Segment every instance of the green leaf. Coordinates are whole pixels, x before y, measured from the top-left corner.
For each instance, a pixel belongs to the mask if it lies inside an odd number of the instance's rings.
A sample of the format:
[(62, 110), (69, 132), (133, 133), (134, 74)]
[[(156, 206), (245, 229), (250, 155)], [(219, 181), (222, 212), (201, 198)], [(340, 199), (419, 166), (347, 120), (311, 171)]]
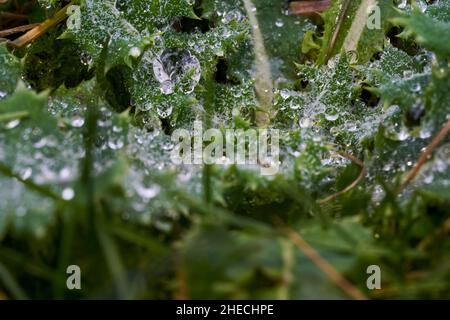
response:
[[(333, 1), (330, 8), (321, 15), (324, 21), (324, 34), (318, 41), (321, 48), (317, 60), (317, 64), (324, 64), (333, 56), (342, 52), (351, 52), (355, 55), (353, 63), (357, 62), (362, 64), (370, 60), (373, 55), (383, 49), (385, 34), (388, 30), (390, 26), (389, 19), (396, 15), (393, 5), (391, 1), (359, 0), (355, 1), (343, 0)], [(304, 48), (309, 47), (314, 48), (317, 46), (306, 45), (305, 43)], [(311, 41), (310, 37), (303, 41)]]
[(6, 44), (0, 44), (0, 97), (0, 101), (4, 99), (9, 95), (13, 93), (19, 81), (21, 76), (22, 68), (20, 60), (8, 52)]
[[(434, 52), (441, 58), (445, 60), (450, 57), (450, 43), (442, 39), (450, 30), (450, 23), (447, 21), (441, 21), (433, 18), (422, 13), (419, 9), (415, 8), (410, 15), (403, 14), (403, 16), (393, 19), (393, 22), (404, 27), (405, 29), (401, 36), (404, 37), (414, 37), (415, 40), (429, 50)], [(448, 16), (449, 10), (448, 6), (443, 8)]]

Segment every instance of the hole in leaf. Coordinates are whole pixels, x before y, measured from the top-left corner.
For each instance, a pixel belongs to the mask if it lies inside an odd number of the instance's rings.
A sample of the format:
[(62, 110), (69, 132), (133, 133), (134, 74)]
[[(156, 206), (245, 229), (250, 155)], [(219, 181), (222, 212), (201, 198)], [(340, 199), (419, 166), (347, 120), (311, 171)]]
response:
[(309, 83), (310, 82), (306, 79), (302, 79), (300, 82), (300, 85), (301, 89), (306, 89), (308, 87)]
[(409, 55), (413, 56), (419, 53), (420, 49), (420, 46), (413, 41), (409, 39), (404, 39), (397, 36), (403, 32), (403, 28), (397, 27), (399, 26), (394, 26), (386, 34), (390, 41), (393, 46), (405, 52)]
[(31, 46), (25, 59), (24, 68), (24, 77), (36, 91), (41, 91), (49, 88), (55, 89), (64, 84), (68, 88), (72, 88), (78, 86), (82, 81), (91, 79), (94, 74), (93, 70), (89, 70), (88, 66), (84, 65), (80, 60), (81, 52), (78, 47), (73, 41), (65, 39), (63, 40), (57, 38), (62, 32), (58, 29), (44, 35), (36, 40)]
[(361, 100), (367, 105), (371, 107), (373, 107), (377, 106), (380, 100), (380, 98), (378, 97), (372, 92), (368, 89), (368, 87), (363, 86), (361, 90), (360, 97)]
[(310, 82), (304, 74), (299, 74), (298, 73), (299, 79), (295, 84), (295, 89), (299, 91), (303, 91), (307, 90), (310, 83)]
[(118, 66), (113, 68), (109, 70), (106, 76), (107, 81), (107, 85), (105, 97), (106, 99), (113, 109), (115, 111), (120, 113), (126, 110), (131, 104), (131, 99), (130, 94), (124, 85), (124, 79), (122, 66)]
[[(191, 33), (198, 32), (207, 33), (212, 28), (214, 28), (214, 22), (207, 19), (195, 19), (187, 17), (181, 17), (171, 26), (178, 32), (187, 33)], [(194, 5), (194, 12), (197, 17), (202, 17), (203, 13), (202, 2), (203, 1), (197, 0)]]
[(234, 77), (230, 77), (228, 74), (228, 64), (226, 60), (222, 58), (220, 58), (216, 66), (215, 80), (217, 83), (226, 84), (237, 85), (241, 83), (236, 79)]
[(372, 63), (373, 61), (380, 60), (383, 54), (383, 52), (382, 51), (378, 51), (380, 52), (376, 52), (371, 58)]
[(408, 111), (405, 116), (405, 124), (410, 127), (417, 126), (421, 125), (420, 124), (421, 120), (425, 114), (425, 110), (422, 104), (414, 104)]
[(207, 33), (211, 28), (211, 24), (209, 20), (205, 19), (203, 19), (199, 20), (186, 17), (182, 17), (173, 24), (173, 28), (178, 32), (187, 33), (191, 33), (198, 32)]
[(172, 126), (171, 126), (169, 118), (160, 118), (161, 124), (162, 129), (165, 134), (170, 136), (172, 133)]

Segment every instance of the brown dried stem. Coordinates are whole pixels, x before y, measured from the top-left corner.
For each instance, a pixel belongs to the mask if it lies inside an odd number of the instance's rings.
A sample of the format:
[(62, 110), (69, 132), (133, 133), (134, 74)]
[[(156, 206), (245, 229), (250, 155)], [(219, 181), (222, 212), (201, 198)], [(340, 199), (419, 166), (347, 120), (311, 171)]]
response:
[(350, 0), (345, 0), (337, 21), (335, 27), (332, 37), (328, 45), (325, 58), (325, 63), (329, 59), (334, 47), (341, 28), (342, 24), (345, 19), (349, 7), (351, 2)]
[(26, 15), (14, 13), (8, 12), (0, 12), (0, 18), (4, 19), (15, 20), (27, 20), (28, 18)]
[(432, 244), (435, 242), (435, 239), (444, 238), (450, 231), (450, 218), (447, 218), (444, 222), (441, 228), (432, 234), (423, 239), (419, 244), (418, 247), (419, 250), (424, 251)]
[(341, 195), (348, 192), (357, 186), (365, 176), (366, 174), (366, 168), (364, 162), (363, 162), (357, 158), (352, 155), (343, 153), (337, 153), (341, 156), (350, 160), (354, 163), (355, 163), (361, 167), (361, 171), (359, 175), (356, 180), (355, 180), (348, 186), (344, 189), (336, 193), (318, 201), (319, 204), (324, 204), (335, 199)]
[(13, 45), (17, 47), (21, 47), (31, 42), (40, 36), (52, 27), (58, 24), (62, 21), (67, 18), (67, 10), (73, 3), (69, 3), (67, 6), (60, 10), (52, 17), (43, 22), (34, 28), (30, 30), (25, 34), (12, 42)]
[(175, 274), (177, 282), (178, 289), (175, 294), (175, 300), (190, 300), (189, 293), (189, 289), (188, 282), (186, 276), (185, 270), (184, 269), (184, 265), (181, 260), (181, 256), (177, 256), (176, 258), (177, 262), (177, 266), (175, 272)]
[[(329, 279), (344, 291), (347, 295), (356, 300), (367, 300), (367, 297), (338, 271), (326, 260), (297, 232), (287, 226), (281, 225), (281, 229), (292, 242), (320, 269), (324, 272)], [(281, 220), (278, 220), (279, 223), (282, 223)]]
[(318, 13), (326, 11), (330, 6), (331, 4), (331, 0), (320, 0), (318, 1), (295, 1), (290, 3), (290, 7), (292, 14), (297, 15), (309, 15), (314, 13)]
[(41, 24), (37, 23), (34, 23), (36, 24), (32, 24), (24, 25), (8, 29), (0, 31), (0, 37), (2, 38), (10, 35), (15, 33), (24, 32), (36, 27)]
[(444, 139), (450, 131), (450, 119), (433, 139), (431, 143), (424, 150), (416, 163), (414, 167), (407, 175), (405, 179), (402, 184), (397, 191), (397, 194), (401, 193), (419, 173), (421, 168), (425, 164), (429, 157), (438, 146)]

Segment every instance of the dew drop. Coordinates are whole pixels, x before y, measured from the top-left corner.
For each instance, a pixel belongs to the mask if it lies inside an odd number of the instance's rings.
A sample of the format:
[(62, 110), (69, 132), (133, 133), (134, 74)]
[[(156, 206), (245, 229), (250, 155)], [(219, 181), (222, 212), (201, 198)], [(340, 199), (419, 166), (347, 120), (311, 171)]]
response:
[(136, 193), (137, 191), (138, 195), (145, 199), (151, 199), (155, 197), (160, 193), (161, 187), (157, 185), (153, 185), (147, 188), (143, 186), (139, 185), (136, 188)]
[(280, 19), (278, 19), (275, 23), (276, 27), (280, 28), (284, 26), (284, 22)]
[(284, 90), (280, 90), (280, 96), (284, 99), (282, 100), (286, 100), (291, 97), (291, 92), (290, 94), (289, 90), (282, 89)]
[(308, 128), (312, 126), (312, 122), (310, 118), (305, 118), (307, 117), (300, 119), (299, 124), (301, 128)]
[(21, 169), (20, 176), (22, 180), (26, 180), (30, 178), (32, 174), (32, 169), (28, 167), (29, 168), (26, 168), (22, 170)]
[(61, 170), (59, 174), (60, 178), (64, 180), (66, 180), (70, 178), (71, 176), (71, 172), (70, 168), (66, 167), (62, 169)]
[(161, 93), (170, 94), (174, 92), (176, 86), (178, 86), (181, 91), (187, 94), (193, 92), (199, 81), (201, 76), (201, 69), (199, 60), (187, 50), (177, 50), (165, 50), (163, 53), (153, 60), (153, 71), (155, 78), (160, 84)]
[(91, 56), (87, 53), (83, 52), (80, 57), (80, 60), (83, 65), (88, 66), (92, 64), (93, 60)]
[(65, 188), (62, 193), (62, 198), (67, 201), (72, 200), (74, 198), (75, 194), (74, 190), (71, 188)]
[(300, 105), (294, 101), (293, 100), (290, 104), (290, 109), (294, 110), (298, 110), (300, 107)]
[(153, 106), (151, 102), (146, 102), (148, 103), (143, 104), (142, 109), (144, 111), (149, 111), (151, 110)]
[[(225, 14), (222, 19), (222, 23), (227, 24), (228, 24), (234, 20), (235, 21), (240, 22), (242, 19), (242, 14), (239, 10), (235, 9), (237, 10), (233, 10)], [(257, 9), (255, 8), (254, 8), (255, 10)]]
[(406, 128), (402, 127), (400, 131), (399, 133), (398, 131), (397, 137), (398, 141), (404, 141), (408, 139), (410, 135), (409, 134), (408, 130)]
[(421, 139), (427, 139), (431, 137), (432, 135), (432, 131), (425, 127), (421, 129), (419, 135)]
[(112, 138), (108, 140), (108, 147), (113, 150), (118, 150), (123, 148), (124, 146), (124, 141), (123, 143), (122, 139), (114, 139)]
[(334, 122), (335, 121), (339, 118), (339, 114), (335, 113), (337, 114), (325, 114), (325, 119), (328, 121)]
[(425, 184), (430, 184), (432, 183), (434, 179), (434, 175), (433, 174), (429, 174), (425, 176), (424, 181)]
[(412, 79), (413, 75), (413, 71), (409, 70), (405, 70), (407, 71), (404, 71), (403, 76), (406, 80), (408, 80)]
[(418, 83), (414, 85), (411, 90), (413, 91), (411, 92), (420, 92), (422, 88), (420, 83)]
[(142, 53), (140, 48), (136, 47), (132, 47), (130, 50), (129, 55), (134, 58), (139, 58)]
[(78, 115), (74, 116), (73, 116), (71, 120), (71, 124), (73, 127), (77, 127), (78, 128), (83, 126), (85, 122), (84, 118)]
[(168, 104), (162, 104), (157, 107), (157, 112), (160, 117), (164, 119), (168, 117), (172, 114), (173, 108), (173, 106)]
[(6, 126), (7, 129), (13, 129), (17, 127), (20, 123), (20, 120), (16, 119), (14, 120), (13, 120), (7, 123)]
[(396, 6), (401, 9), (405, 9), (407, 5), (407, 0), (401, 0), (401, 2)]

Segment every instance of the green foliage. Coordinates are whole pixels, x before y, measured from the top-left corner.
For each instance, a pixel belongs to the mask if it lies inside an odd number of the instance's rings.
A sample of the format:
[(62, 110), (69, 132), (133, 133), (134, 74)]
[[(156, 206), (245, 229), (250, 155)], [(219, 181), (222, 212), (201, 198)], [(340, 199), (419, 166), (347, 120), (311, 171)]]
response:
[(0, 84), (1, 88), (0, 95), (0, 99), (3, 99), (12, 93), (16, 87), (21, 74), (21, 64), (19, 60), (8, 52), (6, 47), (3, 43), (0, 47), (0, 54), (2, 58), (2, 62), (0, 66)]
[(69, 88), (78, 86), (83, 80), (87, 80), (93, 76), (92, 71), (88, 69), (87, 65), (83, 64), (80, 58), (83, 52), (80, 49), (73, 41), (65, 39), (58, 39), (62, 31), (58, 28), (49, 32), (35, 41), (31, 46), (24, 59), (24, 76), (34, 89), (38, 91), (49, 89), (56, 89), (63, 84)]
[[(19, 50), (0, 43), (0, 278), (0, 294), (13, 298), (266, 298), (270, 299), (349, 298), (279, 229), (280, 223), (299, 233), (325, 259), (370, 298), (449, 298), (450, 242), (445, 226), (450, 216), (450, 138), (445, 136), (413, 182), (399, 195), (395, 192), (422, 152), (449, 119), (450, 112), (449, 35), (449, 4), (442, 0), (428, 6), (395, 8), (394, 1), (380, 1), (381, 29), (369, 30), (360, 16), (372, 1), (351, 1), (344, 15), (345, 0), (336, 1), (322, 16), (321, 27), (305, 19), (283, 14), (282, 1), (254, 0), (257, 25), (250, 25), (242, 1), (197, 0), (112, 1), (82, 0), (73, 3), (80, 6), (81, 26), (60, 24)], [(194, 130), (194, 120), (202, 120), (204, 125), (222, 130), (256, 128), (258, 109), (256, 63), (270, 63), (274, 91), (270, 129), (280, 129), (280, 172), (273, 177), (260, 176), (260, 165), (175, 165), (169, 156), (175, 146), (170, 135), (177, 129)], [(83, 292), (65, 290), (66, 266), (77, 263), (83, 270)], [(373, 264), (381, 266), (383, 290), (374, 292), (366, 289), (366, 267)], [(253, 27), (260, 29), (267, 55), (255, 60)], [(364, 176), (357, 186), (328, 201), (322, 200), (349, 187), (361, 173), (362, 167), (344, 155), (351, 154), (364, 163)], [(32, 8), (50, 15), (64, 6), (67, 1), (39, 1), (40, 7)]]
[(303, 46), (303, 53), (309, 53), (310, 50), (317, 51), (317, 64), (325, 64), (330, 57), (343, 51), (347, 52), (351, 52), (355, 54), (354, 58), (360, 63), (366, 63), (376, 53), (382, 50), (385, 37), (385, 34), (391, 26), (389, 19), (395, 16), (394, 7), (392, 1), (383, 1), (361, 0), (354, 1), (344, 0), (338, 0), (332, 2), (331, 8), (322, 14), (324, 26), (323, 36), (314, 37), (311, 32), (304, 40)]
[(405, 28), (405, 32), (400, 36), (407, 37), (413, 36), (417, 42), (429, 50), (435, 52), (436, 54), (444, 59), (450, 55), (450, 45), (446, 41), (442, 41), (442, 35), (446, 33), (450, 30), (450, 23), (445, 19), (445, 15), (450, 11), (448, 4), (446, 6), (442, 5), (442, 17), (435, 18), (422, 14), (419, 9), (415, 8), (409, 16), (405, 17), (400, 17), (393, 20), (394, 22)]

